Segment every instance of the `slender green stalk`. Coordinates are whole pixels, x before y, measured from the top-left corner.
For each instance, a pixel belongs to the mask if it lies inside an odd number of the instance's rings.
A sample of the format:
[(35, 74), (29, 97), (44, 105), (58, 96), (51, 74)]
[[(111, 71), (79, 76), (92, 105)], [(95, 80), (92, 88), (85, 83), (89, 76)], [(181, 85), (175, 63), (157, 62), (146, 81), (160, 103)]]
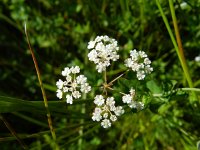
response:
[(59, 148), (57, 144), (56, 135), (53, 127), (50, 111), (48, 105), (48, 103), (45, 91), (43, 85), (41, 78), (40, 72), (39, 69), (36, 58), (32, 49), (28, 35), (28, 33), (26, 27), (26, 23), (25, 26), (25, 33), (29, 48), (29, 49), (31, 53), (32, 57), (35, 67), (37, 74), (37, 75), (41, 89), (44, 102), (44, 105), (46, 109), (47, 114), (47, 118), (51, 134), (53, 139), (55, 143), (55, 149), (58, 150), (59, 150)]
[[(159, 2), (159, 0), (156, 0), (157, 5), (162, 17), (167, 29), (170, 36), (171, 40), (173, 44), (179, 59), (182, 68), (187, 81), (190, 88), (193, 88), (193, 83), (189, 73), (188, 69), (184, 55), (182, 44), (179, 32), (176, 18), (173, 4), (172, 0), (169, 0), (170, 8), (170, 9), (172, 16), (174, 27), (175, 28), (176, 40), (171, 29), (169, 23), (167, 19)], [(198, 98), (195, 92), (192, 91), (192, 93), (197, 101)], [(177, 43), (176, 41), (177, 38)], [(178, 46), (177, 44), (178, 42)]]
[(0, 118), (4, 123), (7, 128), (16, 139), (23, 148), (24, 149), (28, 149), (28, 148), (25, 144), (18, 136), (14, 129), (12, 127), (2, 115), (0, 113)]
[[(81, 150), (83, 149), (83, 140), (82, 135), (83, 137), (83, 132), (84, 126), (82, 126), (84, 125), (80, 126), (79, 135), (81, 137), (78, 141), (78, 146), (79, 144), (78, 149)], [(81, 113), (84, 114), (85, 114), (86, 110), (86, 106), (84, 103), (81, 108)], [(81, 119), (80, 122), (80, 124), (84, 124), (84, 119)], [(86, 100), (86, 94), (83, 95), (83, 100)]]
[(174, 7), (172, 0), (169, 0), (169, 3), (172, 17), (174, 28), (177, 42), (178, 46), (178, 50), (177, 53), (179, 53), (180, 58), (179, 58), (181, 62), (182, 67), (187, 80), (190, 88), (193, 88), (193, 83), (191, 78), (189, 72), (186, 62), (186, 60), (184, 54), (182, 43), (180, 35), (178, 26), (175, 12)]
[(181, 90), (186, 91), (191, 91), (200, 92), (200, 89), (198, 88), (181, 88)]
[(106, 89), (108, 85), (107, 82), (107, 73), (105, 69), (104, 74), (104, 82), (103, 87), (104, 85), (104, 91), (106, 94), (107, 96), (107, 90)]
[(105, 70), (104, 75), (104, 81), (106, 85), (107, 83), (107, 72)]
[[(178, 88), (177, 90), (187, 91), (191, 91), (200, 92), (200, 89), (198, 88)], [(154, 97), (162, 97), (163, 95), (163, 93), (156, 93), (158, 94), (153, 94)], [(121, 94), (123, 94), (122, 92)]]

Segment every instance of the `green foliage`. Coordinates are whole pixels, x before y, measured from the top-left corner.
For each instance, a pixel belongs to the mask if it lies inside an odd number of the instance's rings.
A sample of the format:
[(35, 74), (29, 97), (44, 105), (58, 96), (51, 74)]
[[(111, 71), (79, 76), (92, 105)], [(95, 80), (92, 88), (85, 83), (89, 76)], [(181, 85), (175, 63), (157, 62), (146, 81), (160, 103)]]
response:
[[(0, 45), (1, 49), (0, 56), (0, 112), (17, 134), (20, 140), (24, 142), (30, 150), (43, 149), (53, 149), (55, 143), (52, 140), (46, 117), (46, 112), (34, 66), (28, 47), (24, 32), (24, 24), (27, 23), (30, 40), (36, 56), (44, 85), (47, 95), (48, 103), (57, 137), (57, 142), (61, 149), (123, 149), (150, 149), (154, 150), (161, 149), (178, 149), (193, 150), (197, 149), (197, 142), (199, 141), (200, 129), (199, 130), (200, 122), (199, 102), (190, 103), (192, 89), (185, 90), (188, 86), (187, 82), (167, 31), (155, 1), (141, 0), (136, 1), (126, 0), (107, 0), (97, 1), (89, 0), (69, 1), (53, 0), (45, 1), (39, 0), (35, 1), (15, 0), (1, 0), (0, 5)], [(144, 81), (138, 82), (134, 73), (129, 72), (117, 81), (113, 88), (117, 91), (122, 90), (127, 93), (130, 88), (135, 87), (137, 94), (137, 99), (145, 103), (145, 109), (141, 111), (131, 110), (121, 118), (109, 129), (103, 129), (91, 120), (91, 113), (94, 107), (92, 98), (100, 85), (104, 82), (100, 75), (96, 73), (94, 64), (90, 63), (87, 58), (87, 43), (97, 35), (107, 35), (116, 39), (120, 46), (120, 62), (127, 58), (130, 49), (136, 48), (140, 50), (144, 50), (150, 57), (153, 64), (154, 72)], [(199, 55), (200, 35), (200, 0), (175, 0), (174, 4), (181, 36), (189, 69), (195, 88), (200, 88), (200, 76), (199, 71), (200, 63), (194, 61), (195, 56)], [(65, 66), (79, 65), (90, 83), (95, 89), (89, 96), (84, 99), (74, 101), (74, 105), (67, 105), (65, 102), (57, 100), (55, 92), (56, 88), (55, 84), (59, 77), (61, 71)], [(15, 136), (11, 134), (7, 128), (3, 119), (0, 120), (0, 146), (2, 150), (7, 149), (17, 150), (22, 148)], [(108, 80), (110, 81), (125, 71), (124, 66), (115, 62), (108, 70)], [(160, 0), (161, 5), (167, 17), (171, 27), (173, 26), (169, 6), (167, 1)], [(120, 103), (120, 98), (116, 95), (117, 103)], [(85, 112), (81, 112), (82, 108), (85, 108)], [(196, 93), (200, 99), (199, 92)]]

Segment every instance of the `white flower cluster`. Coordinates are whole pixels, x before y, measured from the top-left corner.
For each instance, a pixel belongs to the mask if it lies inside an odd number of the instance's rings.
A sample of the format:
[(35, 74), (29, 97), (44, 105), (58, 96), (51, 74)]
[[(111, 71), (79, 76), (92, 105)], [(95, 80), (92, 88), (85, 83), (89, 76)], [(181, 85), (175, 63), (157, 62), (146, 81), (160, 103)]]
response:
[(124, 108), (123, 110), (122, 106), (117, 106), (116, 108), (115, 104), (114, 97), (107, 97), (106, 99), (101, 95), (96, 95), (94, 101), (94, 102), (97, 106), (94, 111), (93, 113), (92, 120), (95, 121), (101, 121), (101, 125), (103, 128), (107, 128), (111, 127), (111, 123), (116, 121), (118, 116), (122, 115), (124, 112)]
[[(78, 75), (80, 72), (80, 68), (77, 66), (70, 67), (72, 68), (67, 67), (62, 71), (62, 75), (65, 79), (64, 81), (60, 79), (56, 82), (57, 90), (57, 97), (60, 99), (65, 98), (67, 103), (72, 104), (74, 99), (80, 98), (82, 93), (87, 93), (91, 90), (91, 86), (87, 82), (87, 78), (83, 75)], [(106, 93), (105, 95), (96, 95), (94, 99), (94, 103), (96, 106), (92, 115), (92, 120), (94, 121), (101, 122), (101, 126), (104, 128), (108, 128), (111, 127), (112, 123), (116, 121), (124, 112), (123, 106), (115, 106), (115, 102), (114, 97), (108, 97), (107, 95), (107, 89), (112, 89), (113, 82), (114, 82), (125, 74), (122, 74), (113, 80), (109, 83), (107, 83), (107, 78), (105, 73), (104, 80), (105, 78), (105, 83), (103, 83), (104, 92)], [(119, 59), (119, 55), (117, 53), (119, 49), (118, 44), (116, 40), (105, 35), (106, 36), (97, 36), (94, 40), (89, 42), (87, 47), (90, 51), (88, 55), (89, 60), (95, 63), (97, 71), (101, 73), (106, 70), (107, 67), (110, 66), (112, 61), (116, 61)], [(150, 74), (154, 69), (150, 66), (151, 62), (145, 52), (141, 51), (136, 51), (135, 49), (130, 51), (130, 57), (125, 60), (125, 66), (129, 68), (136, 73), (138, 80), (143, 80), (147, 74)], [(122, 98), (123, 103), (127, 104), (130, 108), (134, 108), (141, 111), (144, 107), (144, 103), (135, 100), (135, 91), (132, 87), (129, 94), (124, 94)]]
[(130, 51), (130, 58), (127, 58), (125, 61), (125, 66), (128, 66), (126, 67), (133, 69), (131, 70), (137, 73), (137, 76), (138, 80), (143, 80), (145, 78), (146, 74), (150, 74), (153, 70), (154, 69), (150, 66), (151, 62), (148, 57), (146, 53), (143, 51), (136, 51), (136, 49)]
[(76, 73), (77, 75), (80, 71), (80, 70), (79, 66), (75, 66), (70, 68), (66, 67), (62, 72), (62, 76), (65, 77), (65, 81), (64, 81), (60, 79), (56, 82), (57, 90), (57, 97), (60, 99), (62, 99), (64, 95), (66, 98), (66, 102), (70, 104), (74, 103), (73, 102), (73, 99), (77, 99), (81, 97), (81, 93), (87, 93), (91, 90), (91, 86), (87, 83), (87, 78), (83, 75), (78, 75), (76, 78)]
[(115, 60), (119, 59), (119, 55), (117, 55), (117, 50), (118, 52), (119, 48), (115, 39), (110, 38), (107, 36), (97, 36), (95, 40), (88, 43), (88, 47), (86, 48), (91, 49), (91, 50), (88, 55), (89, 60), (94, 62), (96, 64), (96, 68), (99, 73), (106, 70), (106, 67), (110, 66), (110, 61), (117, 61)]
[(135, 95), (135, 90), (131, 88), (130, 93), (131, 94), (126, 94), (122, 97), (122, 101), (125, 103), (127, 103), (130, 108), (134, 108), (138, 110), (142, 110), (144, 107), (144, 103), (135, 101), (134, 99)]

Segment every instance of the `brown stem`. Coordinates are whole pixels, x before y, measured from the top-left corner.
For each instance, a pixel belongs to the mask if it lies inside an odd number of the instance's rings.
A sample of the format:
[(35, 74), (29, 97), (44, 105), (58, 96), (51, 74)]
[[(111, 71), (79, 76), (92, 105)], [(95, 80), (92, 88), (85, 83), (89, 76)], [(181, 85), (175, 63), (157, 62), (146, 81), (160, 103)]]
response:
[(10, 122), (6, 122), (8, 121), (0, 114), (0, 118), (4, 123), (7, 128), (16, 139), (23, 148), (23, 149), (27, 150), (25, 149), (29, 149), (28, 148), (24, 142), (20, 139), (15, 131), (9, 123)]

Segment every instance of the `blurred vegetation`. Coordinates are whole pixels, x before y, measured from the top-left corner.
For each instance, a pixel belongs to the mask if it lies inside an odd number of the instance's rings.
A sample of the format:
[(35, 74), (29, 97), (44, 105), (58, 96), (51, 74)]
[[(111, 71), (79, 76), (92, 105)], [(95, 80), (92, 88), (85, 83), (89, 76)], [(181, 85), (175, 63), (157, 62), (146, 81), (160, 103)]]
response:
[[(182, 91), (176, 89), (188, 86), (172, 43), (155, 1), (147, 0), (81, 0), (74, 1), (54, 0), (43, 1), (39, 0), (33, 1), (23, 0), (0, 0), (0, 49), (0, 106), (2, 115), (0, 123), (0, 144), (1, 150), (11, 149), (14, 150), (22, 149), (22, 145), (13, 136), (5, 126), (5, 119), (10, 125), (19, 137), (27, 146), (30, 150), (49, 149), (53, 148), (50, 132), (48, 126), (40, 88), (34, 66), (24, 33), (24, 24), (27, 23), (31, 44), (34, 50), (36, 56), (47, 95), (59, 144), (61, 149), (85, 149), (89, 150), (98, 149), (133, 149), (158, 150), (163, 149), (168, 150), (183, 149), (190, 150), (197, 149), (196, 145), (200, 138), (200, 119), (199, 103), (191, 104), (189, 100), (189, 92)], [(66, 66), (79, 65), (90, 82), (91, 85), (95, 85), (99, 75), (95, 76), (96, 72), (94, 65), (87, 60), (87, 43), (97, 35), (107, 35), (116, 39), (120, 46), (120, 54), (121, 58), (127, 57), (130, 49), (136, 48), (145, 51), (149, 56), (153, 63), (154, 71), (150, 78), (151, 81), (144, 83), (144, 86), (136, 88), (147, 93), (163, 93), (164, 97), (143, 96), (142, 99), (148, 104), (146, 109), (137, 113), (131, 112), (125, 115), (109, 129), (105, 130), (91, 120), (90, 117), (93, 107), (88, 105), (92, 105), (92, 99), (87, 99), (79, 102), (75, 105), (70, 107), (63, 102), (54, 103), (57, 99), (55, 94), (56, 88), (55, 83), (59, 79), (61, 70)], [(200, 88), (200, 73), (199, 75), (200, 62), (195, 62), (194, 58), (200, 54), (200, 0), (174, 0), (175, 9), (185, 54), (190, 71), (192, 79), (196, 88)], [(168, 1), (160, 0), (163, 10), (169, 21), (172, 28), (173, 26)], [(119, 86), (126, 89), (127, 82), (118, 82)], [(81, 125), (84, 125), (83, 134), (80, 138), (79, 131)], [(86, 113), (80, 113), (80, 108), (86, 105)], [(80, 119), (85, 119), (84, 123), (80, 125)], [(110, 79), (115, 72), (110, 71)], [(116, 62), (112, 69), (116, 69)], [(77, 144), (81, 138), (82, 143)], [(121, 70), (124, 67), (119, 66)], [(135, 84), (134, 80), (131, 84)]]

